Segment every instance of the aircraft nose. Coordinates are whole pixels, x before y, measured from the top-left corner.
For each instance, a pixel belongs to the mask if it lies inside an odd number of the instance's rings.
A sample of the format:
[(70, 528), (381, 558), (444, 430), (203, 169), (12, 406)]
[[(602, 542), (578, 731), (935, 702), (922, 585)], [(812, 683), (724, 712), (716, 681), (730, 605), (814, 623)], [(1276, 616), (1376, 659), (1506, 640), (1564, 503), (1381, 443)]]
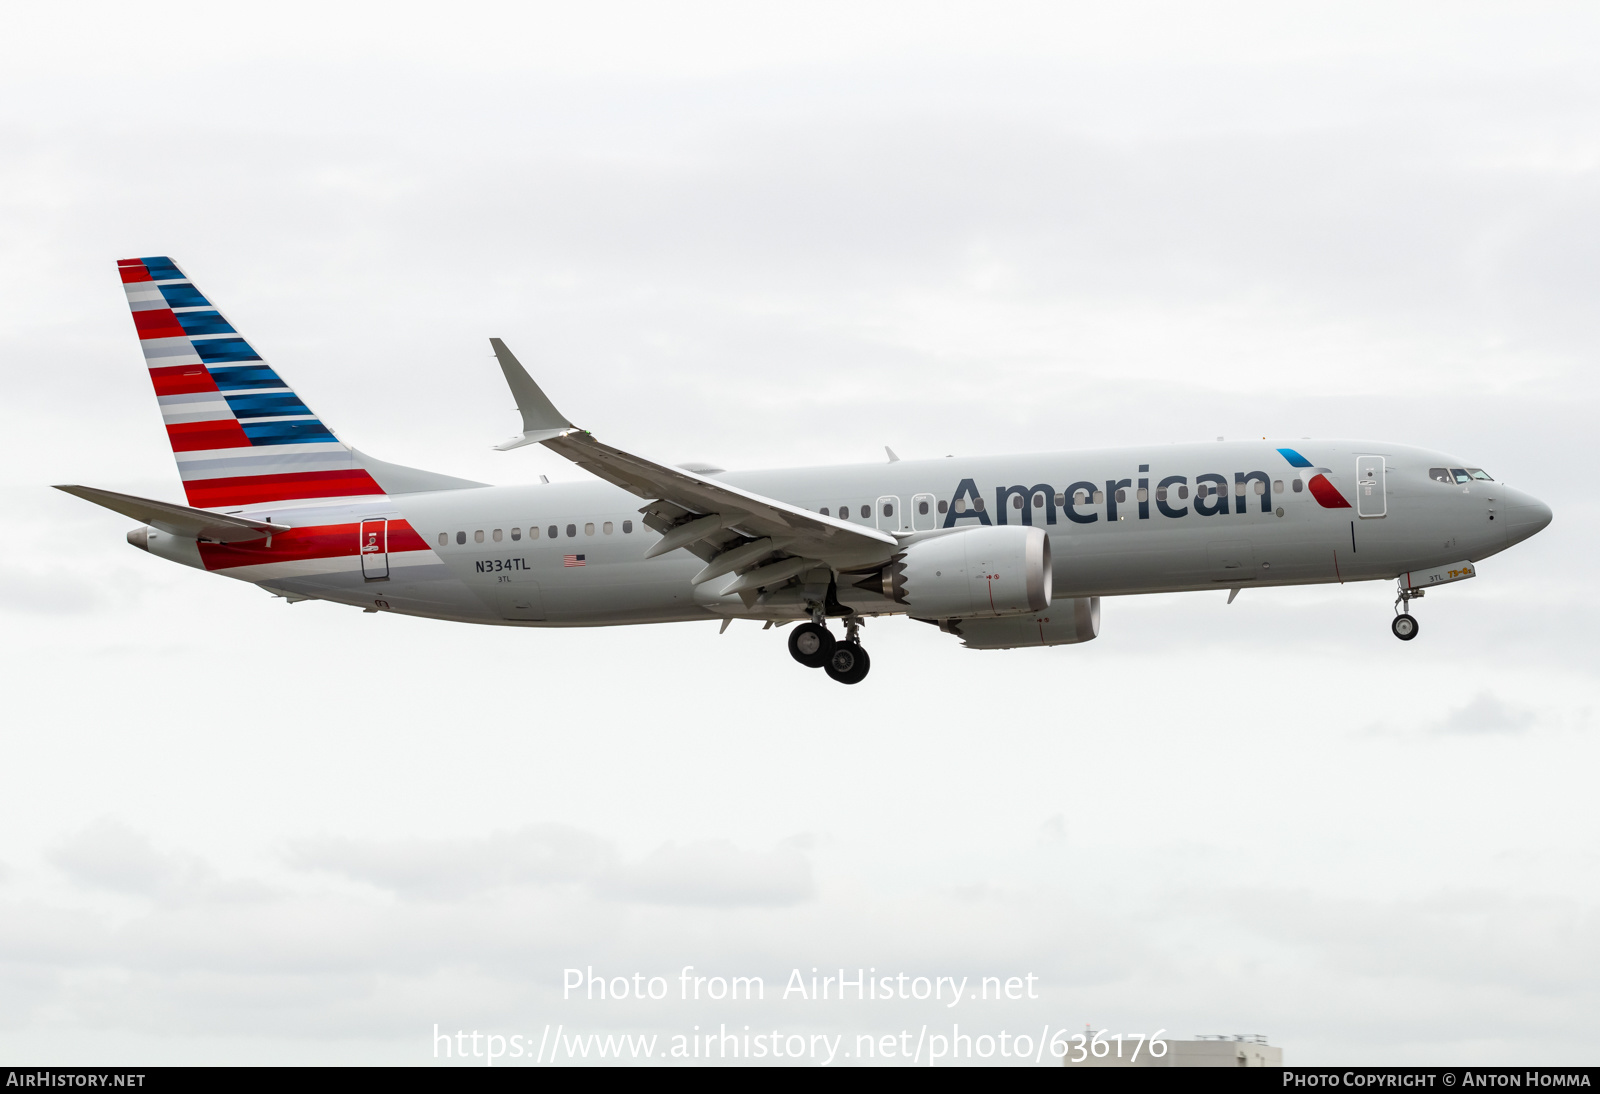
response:
[(1506, 515), (1508, 541), (1513, 544), (1526, 540), (1549, 525), (1554, 514), (1548, 505), (1529, 495), (1519, 494), (1508, 507)]

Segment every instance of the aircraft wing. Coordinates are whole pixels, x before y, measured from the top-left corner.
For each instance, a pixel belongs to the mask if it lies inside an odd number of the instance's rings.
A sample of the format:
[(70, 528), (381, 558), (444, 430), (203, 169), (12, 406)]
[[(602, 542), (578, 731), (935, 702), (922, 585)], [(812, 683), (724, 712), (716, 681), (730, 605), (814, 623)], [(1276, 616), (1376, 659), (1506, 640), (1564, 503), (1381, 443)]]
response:
[(501, 340), (493, 337), (490, 341), (523, 417), (524, 433), (496, 447), (505, 450), (540, 442), (589, 472), (653, 503), (641, 509), (648, 525), (663, 533), (663, 539), (648, 552), (651, 557), (686, 547), (708, 563), (693, 580), (696, 584), (730, 573), (740, 574), (722, 592), (749, 592), (787, 582), (812, 561), (840, 570), (876, 566), (888, 560), (898, 541), (888, 533), (828, 517), (734, 487), (686, 469), (664, 465), (602, 443), (561, 415)]
[(203, 539), (223, 543), (262, 539), (275, 533), (289, 530), (290, 526), (226, 515), (79, 485), (56, 485), (56, 489), (79, 497), (179, 537)]

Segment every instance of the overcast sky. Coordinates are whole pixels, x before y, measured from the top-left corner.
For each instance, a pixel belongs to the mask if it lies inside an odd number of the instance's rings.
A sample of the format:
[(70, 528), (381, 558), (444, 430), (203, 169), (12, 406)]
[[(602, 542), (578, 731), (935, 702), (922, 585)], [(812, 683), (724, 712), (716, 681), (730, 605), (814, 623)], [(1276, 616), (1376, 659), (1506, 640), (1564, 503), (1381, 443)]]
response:
[[(432, 1026), (537, 1036), (544, 1026), (675, 1033), (725, 1024), (833, 1033), (1071, 1028), (1269, 1035), (1291, 1063), (1591, 1063), (1600, 1007), (1600, 822), (1596, 818), (1596, 505), (1586, 474), (1600, 399), (1600, 19), (1592, 5), (827, 5), (171, 5), (11, 5), (0, 47), (0, 353), (4, 363), (0, 666), (0, 1058), (15, 1063), (432, 1062)], [(1080, 647), (984, 654), (905, 619), (871, 623), (872, 678), (847, 690), (790, 662), (782, 635), (745, 623), (580, 631), (473, 628), (282, 600), (132, 551), (127, 520), (46, 488), (63, 481), (176, 500), (182, 496), (113, 266), (138, 254), (176, 259), (346, 441), (382, 458), (501, 484), (583, 474), (545, 450), (490, 451), (519, 426), (485, 339), (504, 337), (564, 411), (614, 445), (737, 468), (1029, 451), (1256, 436), (1378, 438), (1445, 449), (1552, 504), (1550, 529), (1419, 605), (1420, 638), (1394, 641), (1388, 583), (1106, 600), (1100, 639)], [(1037, 975), (1037, 1001), (839, 1007), (775, 1001), (792, 968), (939, 976)], [(766, 1005), (563, 1003), (562, 969), (675, 977), (685, 964), (705, 975), (764, 975)]]

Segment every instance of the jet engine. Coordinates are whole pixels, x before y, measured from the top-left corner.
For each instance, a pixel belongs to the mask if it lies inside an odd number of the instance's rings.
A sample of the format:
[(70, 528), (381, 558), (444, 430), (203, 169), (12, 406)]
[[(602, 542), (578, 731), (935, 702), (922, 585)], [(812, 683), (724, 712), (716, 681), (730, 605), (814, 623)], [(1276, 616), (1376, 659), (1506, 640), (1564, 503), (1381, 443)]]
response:
[(1051, 606), (1052, 566), (1048, 535), (1041, 529), (1021, 525), (961, 529), (915, 541), (883, 568), (855, 586), (886, 597), (906, 607), (911, 616), (924, 619), (995, 617), (1042, 611)]

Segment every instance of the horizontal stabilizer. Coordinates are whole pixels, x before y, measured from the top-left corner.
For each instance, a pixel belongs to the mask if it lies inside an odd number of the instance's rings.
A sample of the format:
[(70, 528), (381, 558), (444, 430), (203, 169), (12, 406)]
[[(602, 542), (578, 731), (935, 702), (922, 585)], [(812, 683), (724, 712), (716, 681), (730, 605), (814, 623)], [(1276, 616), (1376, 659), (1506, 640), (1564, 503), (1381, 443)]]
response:
[(79, 485), (56, 485), (56, 489), (79, 497), (175, 536), (202, 539), (224, 543), (254, 540), (289, 530), (291, 526), (221, 514)]

